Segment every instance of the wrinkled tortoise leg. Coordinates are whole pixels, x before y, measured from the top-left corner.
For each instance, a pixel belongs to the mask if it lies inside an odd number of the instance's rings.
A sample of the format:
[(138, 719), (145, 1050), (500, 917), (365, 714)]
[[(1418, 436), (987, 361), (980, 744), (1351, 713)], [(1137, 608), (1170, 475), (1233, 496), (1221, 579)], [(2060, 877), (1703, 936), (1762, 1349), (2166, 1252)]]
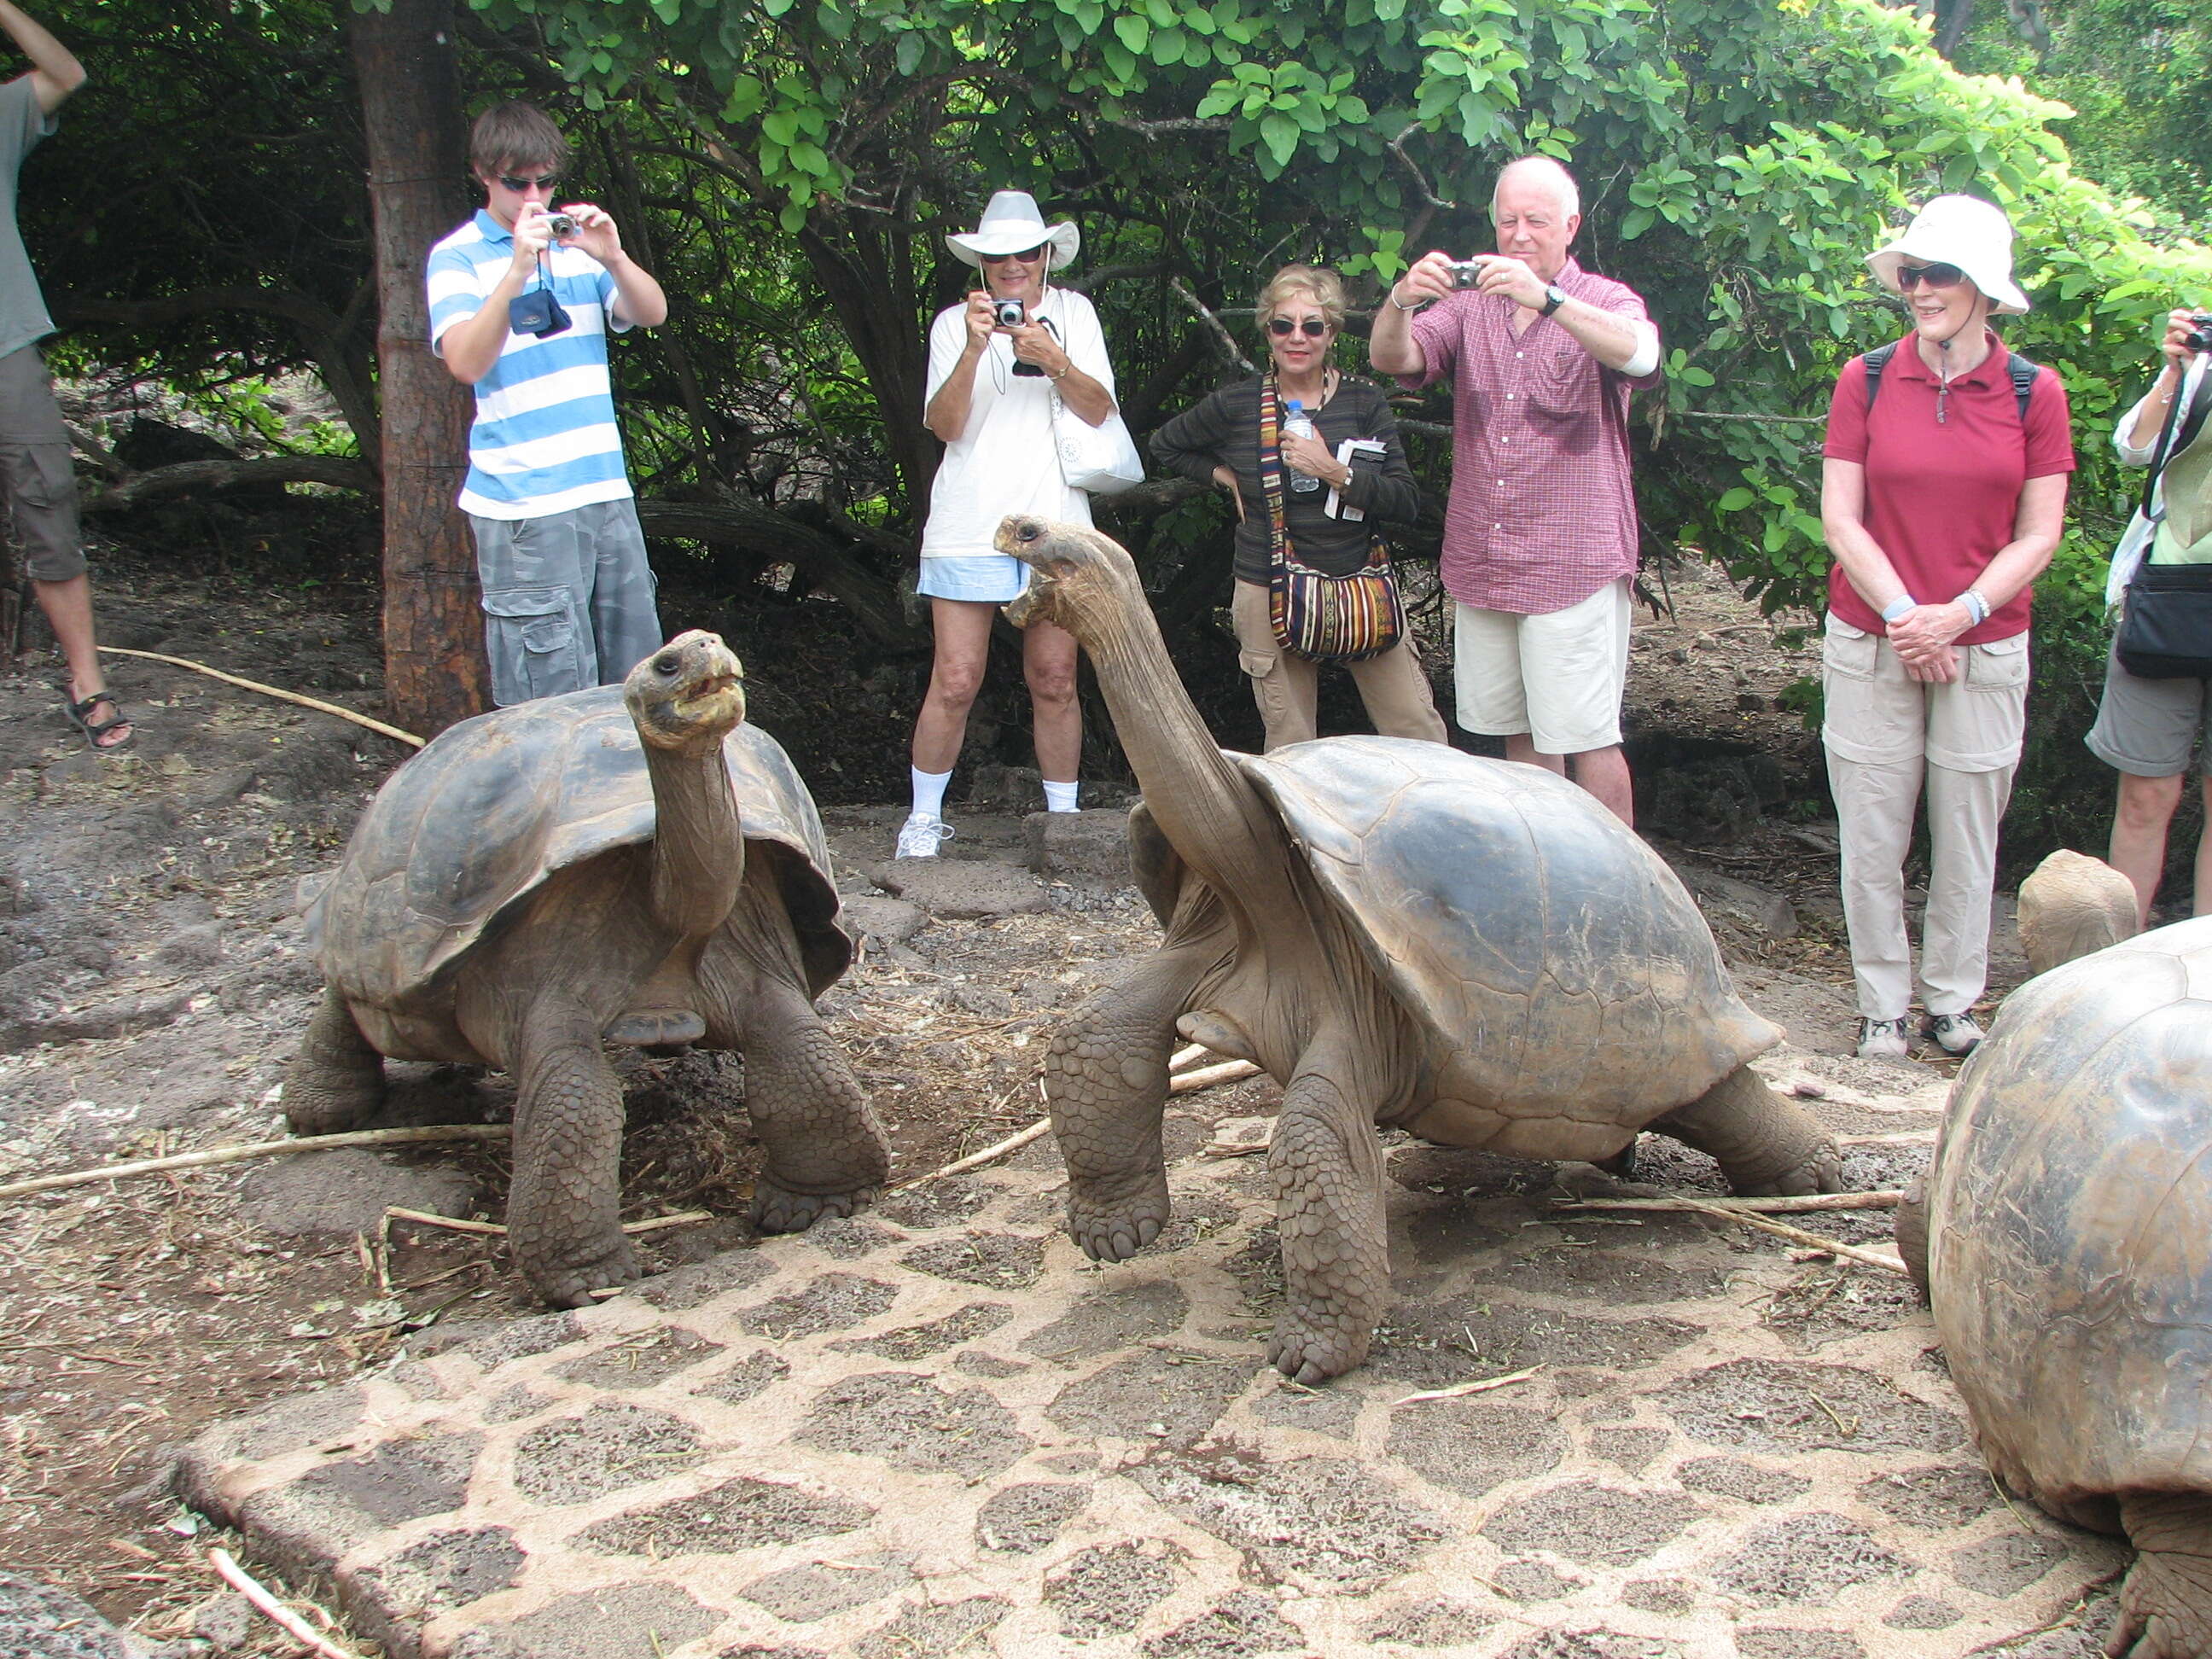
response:
[(1158, 1237), (1170, 1215), (1161, 1135), (1176, 1016), (1185, 1008), (1201, 976), (1221, 956), (1217, 944), (1164, 950), (1134, 963), (1073, 1010), (1054, 1033), (1043, 1059), (1044, 1087), (1054, 1132), (1068, 1171), (1067, 1228), (1071, 1237), (1093, 1261), (1126, 1261)]
[(813, 1006), (795, 987), (771, 982), (762, 984), (750, 1001), (742, 1041), (748, 1111), (764, 1152), (751, 1205), (752, 1223), (763, 1233), (802, 1231), (823, 1216), (847, 1216), (868, 1201), (888, 1176), (889, 1146), (844, 1053)]
[(526, 1015), (511, 1064), (518, 1085), (507, 1223), (514, 1258), (532, 1287), (551, 1305), (564, 1307), (590, 1306), (593, 1290), (624, 1285), (641, 1277), (641, 1270), (619, 1224), (620, 1165), (623, 1106), (621, 1086), (599, 1044), (599, 1023), (579, 1005), (547, 997)]
[(2119, 1592), (2120, 1616), (2104, 1650), (2110, 1659), (2202, 1659), (2212, 1651), (2212, 1497), (2192, 1492), (2124, 1497), (2120, 1504), (2123, 1524), (2139, 1553)]
[(1895, 1218), (1894, 1239), (1900, 1257), (1923, 1304), (1930, 1302), (1929, 1272), (1929, 1243), (1926, 1176), (1916, 1176), (1905, 1191)]
[(1652, 1126), (1715, 1158), (1736, 1195), (1802, 1194), (1842, 1190), (1840, 1156), (1832, 1139), (1804, 1109), (1776, 1094), (1748, 1064), (1727, 1076), (1698, 1100), (1657, 1120)]
[(288, 1124), (295, 1135), (318, 1135), (349, 1130), (374, 1115), (384, 1103), (385, 1084), (382, 1058), (362, 1036), (343, 997), (334, 989), (326, 988), (286, 1077), (283, 1099)]
[(1341, 1374), (1364, 1361), (1388, 1298), (1389, 1281), (1382, 1153), (1370, 1110), (1344, 1087), (1358, 1073), (1350, 1043), (1326, 1037), (1310, 1047), (1286, 1088), (1268, 1155), (1277, 1194), (1280, 1249), (1285, 1279), (1285, 1302), (1270, 1340), (1269, 1359), (1286, 1377), (1308, 1385)]

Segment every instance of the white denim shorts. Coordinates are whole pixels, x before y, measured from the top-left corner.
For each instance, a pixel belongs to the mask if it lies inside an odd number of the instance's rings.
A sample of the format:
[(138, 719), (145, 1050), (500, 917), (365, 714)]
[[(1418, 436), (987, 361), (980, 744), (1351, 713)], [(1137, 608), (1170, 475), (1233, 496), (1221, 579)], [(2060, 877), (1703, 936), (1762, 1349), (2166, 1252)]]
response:
[(1531, 616), (1455, 605), (1455, 668), (1458, 724), (1470, 732), (1496, 736), (1528, 734), (1539, 753), (1569, 756), (1610, 747), (1621, 742), (1620, 717), (1625, 686), (1632, 611), (1628, 578), (1607, 582), (1585, 599), (1559, 611)]

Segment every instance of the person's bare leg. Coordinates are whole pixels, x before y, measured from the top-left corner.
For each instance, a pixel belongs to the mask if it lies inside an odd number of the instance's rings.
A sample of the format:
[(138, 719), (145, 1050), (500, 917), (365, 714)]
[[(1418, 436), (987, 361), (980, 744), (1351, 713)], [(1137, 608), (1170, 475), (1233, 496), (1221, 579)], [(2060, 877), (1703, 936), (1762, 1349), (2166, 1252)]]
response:
[(2199, 916), (2212, 915), (2212, 775), (2207, 775), (2203, 782), (2205, 812), (2204, 825), (2201, 830), (2194, 865), (2193, 915)]
[(1508, 760), (1522, 763), (1537, 765), (1561, 776), (1566, 776), (1566, 760), (1564, 756), (1545, 753), (1535, 749), (1531, 733), (1521, 732), (1504, 737)]
[(991, 626), (995, 607), (987, 603), (932, 598), (934, 653), (930, 684), (916, 721), (912, 743), (913, 765), (928, 773), (947, 773), (955, 766), (963, 743), (969, 714), (979, 689), (987, 661)]
[(1079, 648), (1073, 635), (1050, 623), (1032, 621), (1024, 631), (1024, 673), (1031, 700), (1034, 739), (1040, 772), (1046, 781), (1069, 782), (1078, 778), (1082, 740), (1082, 714), (1077, 691), (1077, 664)]
[(1617, 744), (1579, 753), (1571, 757), (1570, 776), (1632, 829), (1634, 823), (1632, 780), (1622, 748)]
[[(88, 575), (82, 574), (61, 581), (33, 580), (37, 599), (67, 662), (70, 676), (70, 699), (76, 703), (106, 689), (97, 648)], [(103, 735), (99, 747), (112, 747), (128, 739), (131, 729), (127, 723)]]
[[(2139, 926), (2146, 927), (2165, 867), (2170, 823), (2184, 790), (2182, 775), (2146, 776), (2122, 772), (2108, 850), (2108, 863), (2129, 878), (2136, 893)], [(2206, 903), (2204, 843), (2199, 842), (2197, 908), (2201, 915)], [(2212, 793), (2212, 780), (2208, 780), (2208, 793)]]

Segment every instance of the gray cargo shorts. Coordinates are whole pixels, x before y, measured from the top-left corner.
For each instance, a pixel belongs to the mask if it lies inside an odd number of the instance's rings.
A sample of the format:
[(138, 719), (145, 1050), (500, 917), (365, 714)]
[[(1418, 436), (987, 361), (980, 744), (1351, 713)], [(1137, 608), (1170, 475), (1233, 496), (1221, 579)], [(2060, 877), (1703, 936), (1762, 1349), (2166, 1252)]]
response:
[(3, 483), (16, 533), (25, 546), (27, 574), (36, 581), (68, 581), (85, 573), (87, 566), (81, 547), (78, 493), (70, 457), (70, 441), (52, 393), (51, 379), (35, 345), (27, 345), (0, 357), (0, 484)]
[(476, 542), (494, 702), (501, 707), (623, 680), (632, 667), (665, 642), (657, 614), (656, 587), (632, 498), (623, 498), (535, 518), (505, 520), (469, 517)]

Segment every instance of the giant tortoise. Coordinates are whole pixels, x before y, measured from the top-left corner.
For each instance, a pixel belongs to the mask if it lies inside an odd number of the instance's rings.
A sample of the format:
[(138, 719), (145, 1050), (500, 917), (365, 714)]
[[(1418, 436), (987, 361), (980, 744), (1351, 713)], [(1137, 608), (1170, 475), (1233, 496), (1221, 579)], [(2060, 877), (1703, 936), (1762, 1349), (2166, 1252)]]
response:
[(850, 963), (819, 819), (806, 788), (775, 740), (744, 721), (740, 665), (715, 635), (688, 632), (638, 664), (625, 683), (520, 704), (455, 725), (398, 770), (368, 805), (313, 915), (327, 988), (284, 1085), (288, 1121), (301, 1134), (341, 1130), (374, 1113), (384, 1097), (381, 1057), (501, 1066), (518, 1084), (508, 1225), (516, 1262), (550, 1303), (575, 1306), (640, 1274), (618, 1218), (623, 1097), (601, 1038), (658, 1047), (687, 1041), (744, 1052), (746, 1102), (763, 1151), (752, 1212), (763, 1231), (797, 1231), (824, 1213), (847, 1214), (885, 1176), (888, 1149), (858, 1085), (811, 1003)]
[(2212, 1653), (2212, 916), (2138, 935), (2040, 975), (2012, 994), (1955, 1083), (1922, 1204), (1911, 1201), (1899, 1212), (1899, 1248), (1929, 1295), (1936, 1332), (1988, 1463), (2005, 1483), (2063, 1520), (2130, 1537), (2140, 1553), (2121, 1590), (2122, 1617), (2107, 1651), (2139, 1659), (2203, 1659)]
[(1160, 1134), (1176, 1033), (1261, 1066), (1285, 1091), (1271, 1148), (1287, 1292), (1269, 1353), (1284, 1374), (1310, 1383), (1362, 1361), (1388, 1294), (1382, 1159), (1375, 1125), (1399, 1127), (1434, 1142), (1527, 1157), (1610, 1159), (1651, 1126), (1713, 1154), (1738, 1192), (1796, 1193), (1835, 1188), (1840, 1164), (1832, 1143), (1802, 1109), (1775, 1096), (1746, 1063), (1780, 1036), (1739, 1000), (1695, 904), (1663, 862), (1589, 794), (1538, 768), (1468, 757), (1431, 742), (1367, 737), (1306, 741), (1256, 757), (1218, 749), (1178, 680), (1126, 551), (1099, 533), (1066, 525), (1010, 516), (996, 544), (1031, 567), (1031, 586), (1006, 610), (1017, 624), (1046, 619), (1073, 633), (1088, 651), (1145, 798), (1131, 821), (1136, 877), (1167, 933), (1159, 952), (1133, 963), (1067, 1018), (1048, 1046), (1044, 1069), (1053, 1122), (1068, 1165), (1070, 1234), (1093, 1259), (1124, 1260), (1156, 1237), (1170, 1214)]

